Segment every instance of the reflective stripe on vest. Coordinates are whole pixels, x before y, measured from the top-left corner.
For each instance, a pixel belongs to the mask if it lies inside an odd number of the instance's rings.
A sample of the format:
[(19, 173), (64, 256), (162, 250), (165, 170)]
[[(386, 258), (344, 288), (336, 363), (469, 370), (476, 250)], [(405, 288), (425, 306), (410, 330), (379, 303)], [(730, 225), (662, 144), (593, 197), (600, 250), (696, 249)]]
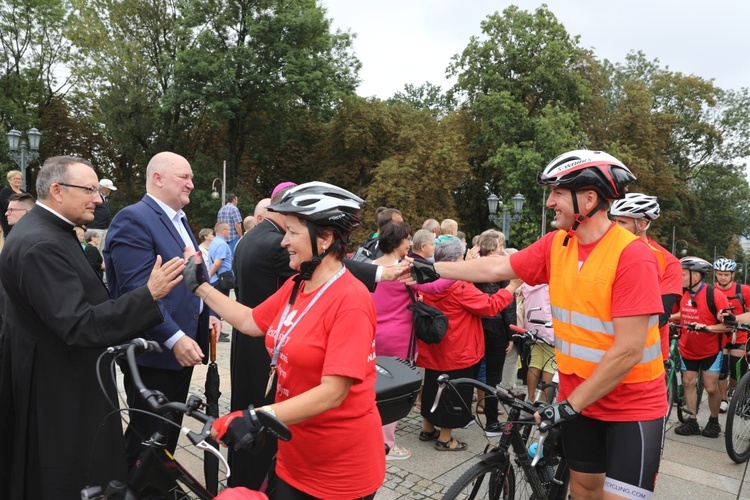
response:
[[(556, 337), (555, 342), (555, 348), (564, 355), (593, 363), (599, 363), (606, 352), (605, 350), (586, 347), (576, 344), (572, 344)], [(639, 363), (645, 363), (650, 362), (656, 359), (661, 359), (661, 344), (654, 344), (644, 349), (644, 353)], [(650, 324), (655, 320), (658, 325), (658, 316), (651, 316)]]
[[(638, 239), (635, 235), (614, 224), (605, 234), (579, 269), (577, 239), (573, 237), (565, 248), (561, 245), (566, 232), (560, 231), (554, 238), (551, 249), (550, 276), (550, 298), (552, 315), (556, 338), (556, 352), (558, 368), (562, 373), (575, 374), (585, 379), (590, 376), (606, 352), (614, 343), (614, 324), (611, 313), (612, 289), (620, 256), (627, 246)], [(654, 380), (664, 375), (657, 315), (649, 317), (647, 334), (642, 358), (623, 379), (623, 383), (634, 383)], [(657, 262), (655, 272), (661, 273)]]

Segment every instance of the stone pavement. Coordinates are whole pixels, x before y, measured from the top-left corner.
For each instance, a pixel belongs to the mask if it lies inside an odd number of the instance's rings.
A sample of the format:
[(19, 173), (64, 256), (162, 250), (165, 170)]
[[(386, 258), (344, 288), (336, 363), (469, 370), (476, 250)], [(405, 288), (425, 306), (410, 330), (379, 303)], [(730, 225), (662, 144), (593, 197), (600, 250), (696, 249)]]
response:
[[(688, 437), (676, 435), (673, 428), (678, 423), (675, 410), (667, 428), (663, 458), (654, 498), (656, 500), (687, 499), (709, 499), (713, 500), (750, 499), (750, 478), (746, 477), (747, 464), (735, 464), (726, 453), (723, 432), (718, 440), (695, 435)], [(469, 444), (468, 450), (461, 452), (439, 452), (433, 448), (433, 442), (420, 442), (417, 437), (421, 426), (421, 417), (413, 410), (399, 425), (397, 432), (398, 444), (412, 450), (412, 458), (388, 462), (385, 483), (376, 496), (380, 500), (403, 499), (440, 499), (449, 486), (473, 463), (476, 455), (482, 452), (487, 442), (478, 426), (455, 430), (453, 436)], [(229, 371), (230, 343), (218, 343), (217, 362), (219, 367), (222, 394), (220, 403), (222, 415), (229, 410)], [(203, 480), (203, 453), (192, 447), (187, 439), (181, 436), (176, 458), (193, 472), (198, 479)], [(206, 367), (196, 367), (193, 377), (192, 392), (202, 396)], [(699, 422), (705, 423), (707, 406), (703, 404)], [(219, 480), (225, 483), (223, 467)], [(720, 419), (724, 429), (724, 415)]]

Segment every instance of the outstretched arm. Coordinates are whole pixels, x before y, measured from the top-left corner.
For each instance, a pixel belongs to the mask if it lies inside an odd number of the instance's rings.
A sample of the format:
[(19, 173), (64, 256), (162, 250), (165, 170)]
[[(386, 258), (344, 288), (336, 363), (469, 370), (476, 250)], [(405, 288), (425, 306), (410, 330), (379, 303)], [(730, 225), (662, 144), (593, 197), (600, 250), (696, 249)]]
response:
[(511, 267), (508, 257), (502, 256), (496, 258), (484, 258), (455, 262), (435, 262), (435, 269), (442, 278), (470, 281), (476, 283), (482, 283), (495, 282), (517, 278), (516, 274)]

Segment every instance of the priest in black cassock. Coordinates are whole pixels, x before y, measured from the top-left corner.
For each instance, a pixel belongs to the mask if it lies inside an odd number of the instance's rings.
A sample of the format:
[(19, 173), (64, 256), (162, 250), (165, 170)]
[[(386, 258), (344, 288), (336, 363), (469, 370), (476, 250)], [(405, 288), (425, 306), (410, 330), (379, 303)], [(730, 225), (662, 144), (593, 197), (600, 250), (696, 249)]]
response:
[(121, 420), (118, 415), (105, 418), (117, 403), (116, 388), (109, 373), (109, 359), (101, 367), (106, 397), (97, 383), (96, 360), (105, 348), (129, 340), (163, 320), (155, 301), (167, 294), (181, 279), (182, 260), (174, 259), (161, 267), (158, 258), (147, 285), (113, 300), (89, 264), (73, 231), (73, 227), (93, 220), (94, 207), (101, 203), (97, 176), (89, 162), (74, 156), (50, 157), (40, 170), (37, 180), (38, 203), (14, 228), (0, 256), (0, 280), (5, 290), (4, 346), (0, 368), (0, 499), (60, 499), (79, 498), (81, 489), (88, 485), (105, 485), (112, 479), (126, 480), (126, 470)]

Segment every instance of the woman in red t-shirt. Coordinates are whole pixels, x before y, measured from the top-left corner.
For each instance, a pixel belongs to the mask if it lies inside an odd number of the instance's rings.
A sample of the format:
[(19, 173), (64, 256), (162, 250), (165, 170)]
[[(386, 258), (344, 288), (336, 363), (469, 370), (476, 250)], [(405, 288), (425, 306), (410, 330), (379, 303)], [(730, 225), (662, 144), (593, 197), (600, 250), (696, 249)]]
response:
[[(272, 368), (268, 388), (276, 378), (275, 404), (256, 409), (272, 414), (291, 427), (292, 441), (279, 443), (275, 470), (268, 491), (269, 498), (289, 500), (315, 498), (338, 499), (371, 499), (385, 477), (385, 452), (380, 418), (375, 401), (375, 309), (368, 290), (345, 269), (342, 262), (349, 235), (359, 224), (358, 213), (361, 199), (345, 190), (325, 183), (313, 182), (292, 188), (279, 202), (268, 207), (272, 211), (285, 214), (287, 231), (282, 244), (289, 252), (291, 268), (301, 272), (271, 297), (252, 310), (216, 292), (195, 275), (200, 266), (189, 266), (192, 273), (186, 275), (186, 284), (218, 314), (240, 331), (248, 335), (265, 337)], [(238, 447), (247, 439), (249, 410), (230, 413), (214, 422), (212, 434), (227, 445)]]

